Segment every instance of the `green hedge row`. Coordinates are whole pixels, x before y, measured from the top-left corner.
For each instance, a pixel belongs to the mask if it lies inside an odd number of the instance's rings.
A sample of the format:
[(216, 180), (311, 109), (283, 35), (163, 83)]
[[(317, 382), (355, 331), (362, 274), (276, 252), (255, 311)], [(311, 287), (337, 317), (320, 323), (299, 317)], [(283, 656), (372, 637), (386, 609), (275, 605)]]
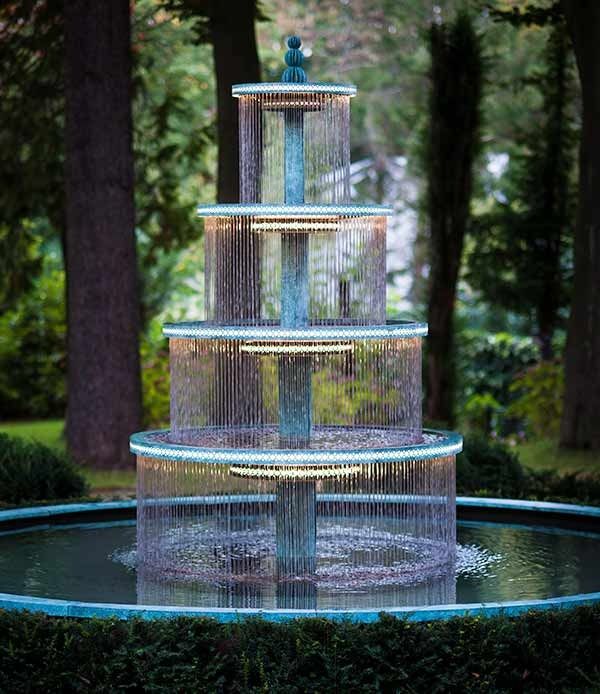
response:
[(339, 623), (316, 619), (300, 620), (283, 625), (256, 619), (224, 625), (211, 620), (185, 618), (161, 621), (74, 620), (0, 611), (0, 690), (14, 692), (113, 692), (118, 691), (171, 692), (361, 692), (441, 692), (600, 691), (600, 608), (579, 608), (569, 611), (526, 614), (518, 618), (462, 618), (445, 622), (411, 623), (384, 615), (374, 624)]

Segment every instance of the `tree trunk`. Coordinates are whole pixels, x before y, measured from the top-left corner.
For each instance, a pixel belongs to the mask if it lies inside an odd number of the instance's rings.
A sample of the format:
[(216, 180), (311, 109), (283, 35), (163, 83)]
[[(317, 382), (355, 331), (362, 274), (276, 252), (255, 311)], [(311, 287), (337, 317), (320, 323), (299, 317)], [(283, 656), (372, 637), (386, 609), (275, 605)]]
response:
[(66, 149), (66, 164), (68, 283), (68, 382), (67, 437), (69, 450), (77, 461), (105, 468), (129, 465), (128, 437), (141, 425), (141, 394), (139, 352), (139, 309), (134, 222), (134, 177), (132, 143), (130, 19), (129, 0), (69, 0), (65, 5)]
[[(240, 202), (239, 170), (239, 134), (238, 101), (231, 96), (231, 85), (238, 83), (251, 83), (260, 81), (260, 68), (255, 35), (256, 1), (242, 0), (233, 7), (224, 3), (214, 3), (210, 15), (210, 27), (217, 87), (218, 123), (218, 181), (217, 198), (219, 203)], [(222, 276), (220, 283), (221, 298), (217, 304), (225, 309), (216, 317), (219, 322), (226, 323), (252, 320), (258, 317), (260, 311), (259, 290), (259, 240), (256, 234), (235, 230), (234, 234), (222, 234), (218, 240), (220, 254), (229, 261), (221, 266), (229, 269), (230, 276)], [(258, 357), (253, 370), (248, 369), (249, 356), (237, 353), (227, 356), (217, 355), (215, 381), (230, 384), (230, 392), (236, 394), (231, 401), (217, 402), (214, 423), (220, 425), (259, 424), (261, 419), (261, 379)], [(236, 307), (234, 313), (228, 312), (228, 308)]]
[(561, 424), (561, 446), (600, 450), (600, 129), (598, 125), (600, 121), (600, 3), (596, 0), (562, 0), (575, 52), (582, 89), (583, 111), (580, 150), (579, 202), (574, 248), (574, 287), (565, 358), (565, 390), (563, 414)]
[(256, 2), (252, 0), (242, 0), (232, 5), (222, 2), (214, 3), (210, 18), (210, 27), (213, 49), (217, 87), (218, 125), (218, 203), (239, 202), (239, 165), (238, 106), (237, 99), (232, 98), (231, 91), (232, 84), (260, 81), (260, 70), (255, 33)]
[(427, 342), (426, 417), (432, 421), (453, 424), (454, 379), (454, 344), (453, 329), (455, 300), (465, 232), (469, 218), (473, 162), (479, 143), (479, 111), (482, 87), (482, 61), (478, 38), (466, 13), (459, 13), (452, 25), (432, 25), (430, 32), (431, 70), (430, 119), (427, 145), (428, 209), (430, 221), (430, 279), (428, 313), (429, 335)]

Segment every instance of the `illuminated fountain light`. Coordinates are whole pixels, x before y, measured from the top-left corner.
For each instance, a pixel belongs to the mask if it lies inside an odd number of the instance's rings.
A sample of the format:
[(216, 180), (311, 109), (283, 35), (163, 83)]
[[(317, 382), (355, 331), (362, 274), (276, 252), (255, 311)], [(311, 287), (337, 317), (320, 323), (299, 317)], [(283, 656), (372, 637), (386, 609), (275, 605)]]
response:
[(304, 466), (261, 466), (259, 465), (251, 466), (236, 465), (229, 468), (232, 475), (240, 477), (274, 479), (316, 480), (335, 477), (342, 477), (355, 475), (359, 473), (362, 468), (358, 465), (316, 466), (302, 467)]
[(304, 342), (296, 343), (284, 342), (278, 343), (266, 342), (262, 343), (258, 342), (247, 342), (240, 345), (240, 352), (251, 354), (303, 354), (352, 353), (355, 345), (351, 342)]
[(286, 218), (282, 219), (276, 218), (254, 218), (251, 223), (251, 231), (258, 233), (264, 232), (285, 233), (302, 233), (321, 234), (331, 232), (338, 232), (342, 227), (341, 219), (331, 218), (306, 217), (308, 218)]

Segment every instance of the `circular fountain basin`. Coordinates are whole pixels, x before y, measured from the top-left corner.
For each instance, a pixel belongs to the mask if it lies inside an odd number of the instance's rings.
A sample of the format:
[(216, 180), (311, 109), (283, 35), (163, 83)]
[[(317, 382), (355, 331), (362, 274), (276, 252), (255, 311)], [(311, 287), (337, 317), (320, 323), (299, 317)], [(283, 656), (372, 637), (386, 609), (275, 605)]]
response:
[(187, 615), (211, 617), (225, 622), (256, 614), (272, 621), (311, 616), (373, 622), (382, 611), (413, 620), (428, 620), (470, 615), (516, 614), (533, 609), (561, 608), (600, 602), (600, 508), (540, 502), (459, 497), (457, 501), (458, 527), (457, 564), (446, 573), (425, 578), (417, 576), (402, 585), (385, 586), (374, 583), (364, 590), (323, 591), (313, 596), (310, 609), (293, 608), (305, 587), (299, 584), (287, 585), (287, 598), (271, 586), (215, 586), (200, 590), (195, 584), (173, 583), (135, 575), (135, 501), (76, 504), (0, 511), (0, 607), (6, 609), (40, 611), (51, 615), (81, 617), (155, 618)]

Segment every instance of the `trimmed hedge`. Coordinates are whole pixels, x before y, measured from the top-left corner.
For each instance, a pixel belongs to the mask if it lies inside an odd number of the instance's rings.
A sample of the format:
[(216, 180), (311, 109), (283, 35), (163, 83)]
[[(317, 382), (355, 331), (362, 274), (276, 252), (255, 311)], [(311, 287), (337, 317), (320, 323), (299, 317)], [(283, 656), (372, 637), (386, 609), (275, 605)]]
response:
[(25, 504), (38, 501), (53, 501), (84, 497), (88, 491), (88, 486), (81, 472), (66, 454), (58, 452), (42, 444), (0, 433), (0, 504)]
[(0, 611), (0, 687), (1, 691), (38, 692), (113, 692), (122, 690), (152, 692), (325, 692), (448, 692), (588, 691), (600, 689), (600, 607), (527, 614), (517, 618), (461, 618), (445, 622), (411, 623), (384, 615), (373, 625), (310, 619), (278, 624), (256, 619), (222, 625), (213, 620), (184, 618), (161, 621), (76, 620)]

